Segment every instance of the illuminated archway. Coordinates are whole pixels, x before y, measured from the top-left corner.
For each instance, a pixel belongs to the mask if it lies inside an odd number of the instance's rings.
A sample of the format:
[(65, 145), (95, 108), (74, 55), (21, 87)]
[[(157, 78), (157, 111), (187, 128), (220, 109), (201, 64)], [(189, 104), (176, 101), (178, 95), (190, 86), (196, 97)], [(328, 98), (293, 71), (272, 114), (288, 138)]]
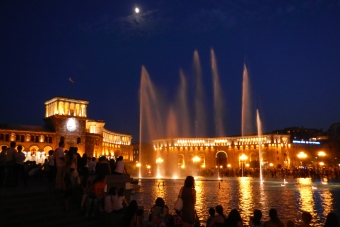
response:
[(51, 150), (53, 150), (51, 146), (45, 146), (43, 149), (46, 154), (49, 154), (47, 153)]
[(185, 162), (184, 155), (182, 154), (178, 154), (178, 168), (185, 168)]
[(224, 151), (220, 150), (218, 151), (217, 152), (215, 157), (216, 159), (216, 166), (224, 168), (227, 167), (227, 163), (228, 157), (227, 153)]

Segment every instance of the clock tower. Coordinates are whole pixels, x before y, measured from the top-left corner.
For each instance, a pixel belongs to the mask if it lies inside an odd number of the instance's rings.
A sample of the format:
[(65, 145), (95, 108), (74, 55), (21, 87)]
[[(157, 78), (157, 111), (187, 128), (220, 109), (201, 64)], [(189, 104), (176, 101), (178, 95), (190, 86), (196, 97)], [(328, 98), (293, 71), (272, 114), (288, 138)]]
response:
[(63, 97), (55, 97), (45, 102), (46, 111), (45, 114), (45, 126), (52, 130), (56, 132), (56, 138), (55, 145), (57, 148), (59, 141), (65, 141), (65, 148), (68, 149), (73, 146), (78, 148), (78, 152), (81, 154), (85, 152), (86, 129), (87, 113), (86, 111), (87, 107), (88, 101), (76, 99), (67, 98)]

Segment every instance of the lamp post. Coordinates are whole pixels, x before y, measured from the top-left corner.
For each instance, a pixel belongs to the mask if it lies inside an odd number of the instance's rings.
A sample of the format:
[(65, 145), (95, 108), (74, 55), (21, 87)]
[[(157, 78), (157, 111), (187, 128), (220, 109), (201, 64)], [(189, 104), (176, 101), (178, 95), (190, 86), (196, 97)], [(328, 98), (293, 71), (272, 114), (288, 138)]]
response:
[(244, 154), (242, 154), (239, 158), (241, 162), (242, 168), (242, 178), (243, 176), (243, 169), (244, 161), (247, 160), (248, 157)]
[(307, 156), (307, 154), (306, 154), (302, 151), (298, 154), (297, 155), (298, 159), (299, 158), (301, 166), (303, 166), (303, 164), (302, 160), (305, 160)]

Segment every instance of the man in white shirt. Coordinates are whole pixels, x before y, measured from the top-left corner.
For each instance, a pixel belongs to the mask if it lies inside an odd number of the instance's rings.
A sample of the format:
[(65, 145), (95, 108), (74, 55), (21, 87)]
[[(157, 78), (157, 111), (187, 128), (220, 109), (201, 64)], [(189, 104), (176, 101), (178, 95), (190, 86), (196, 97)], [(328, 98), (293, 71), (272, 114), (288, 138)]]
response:
[(66, 172), (66, 165), (65, 160), (64, 149), (65, 145), (63, 141), (61, 141), (60, 143), (59, 141), (59, 146), (56, 150), (55, 152), (56, 160), (57, 171), (56, 180), (56, 186), (55, 184), (56, 189), (64, 189), (64, 179)]

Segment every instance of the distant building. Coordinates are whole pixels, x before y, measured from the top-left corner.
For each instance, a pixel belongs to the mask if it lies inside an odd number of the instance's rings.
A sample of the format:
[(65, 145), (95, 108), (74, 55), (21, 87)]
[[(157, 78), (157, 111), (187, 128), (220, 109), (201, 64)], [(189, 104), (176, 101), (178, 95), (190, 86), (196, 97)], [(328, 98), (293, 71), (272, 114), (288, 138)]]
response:
[(43, 162), (47, 155), (49, 150), (55, 150), (58, 146), (59, 141), (65, 141), (65, 150), (73, 146), (78, 148), (79, 155), (86, 154), (90, 157), (98, 157), (102, 155), (106, 155), (110, 158), (121, 156), (128, 161), (133, 161), (133, 156), (131, 142), (132, 136), (128, 134), (114, 132), (104, 128), (105, 122), (101, 120), (92, 120), (87, 118), (87, 109), (88, 101), (84, 100), (61, 97), (55, 97), (45, 102), (46, 112), (45, 110), (44, 126), (32, 126), (20, 125), (0, 124), (0, 146), (4, 145), (8, 146), (11, 141), (15, 141), (19, 144), (23, 146), (23, 150), (26, 154), (28, 160), (32, 160), (39, 163)]
[[(304, 168), (312, 167), (314, 168), (335, 167), (339, 168), (340, 163), (338, 159), (340, 144), (335, 145), (322, 130), (293, 127), (281, 130), (277, 130), (270, 134), (227, 137), (209, 138), (166, 138), (153, 140), (154, 154), (154, 158), (153, 163), (157, 163), (157, 159), (161, 161), (156, 165), (155, 169), (161, 170), (159, 175), (183, 175), (183, 173), (191, 173), (205, 169), (250, 168), (255, 168), (261, 166), (265, 168)], [(333, 127), (333, 134), (340, 138), (340, 124)]]

